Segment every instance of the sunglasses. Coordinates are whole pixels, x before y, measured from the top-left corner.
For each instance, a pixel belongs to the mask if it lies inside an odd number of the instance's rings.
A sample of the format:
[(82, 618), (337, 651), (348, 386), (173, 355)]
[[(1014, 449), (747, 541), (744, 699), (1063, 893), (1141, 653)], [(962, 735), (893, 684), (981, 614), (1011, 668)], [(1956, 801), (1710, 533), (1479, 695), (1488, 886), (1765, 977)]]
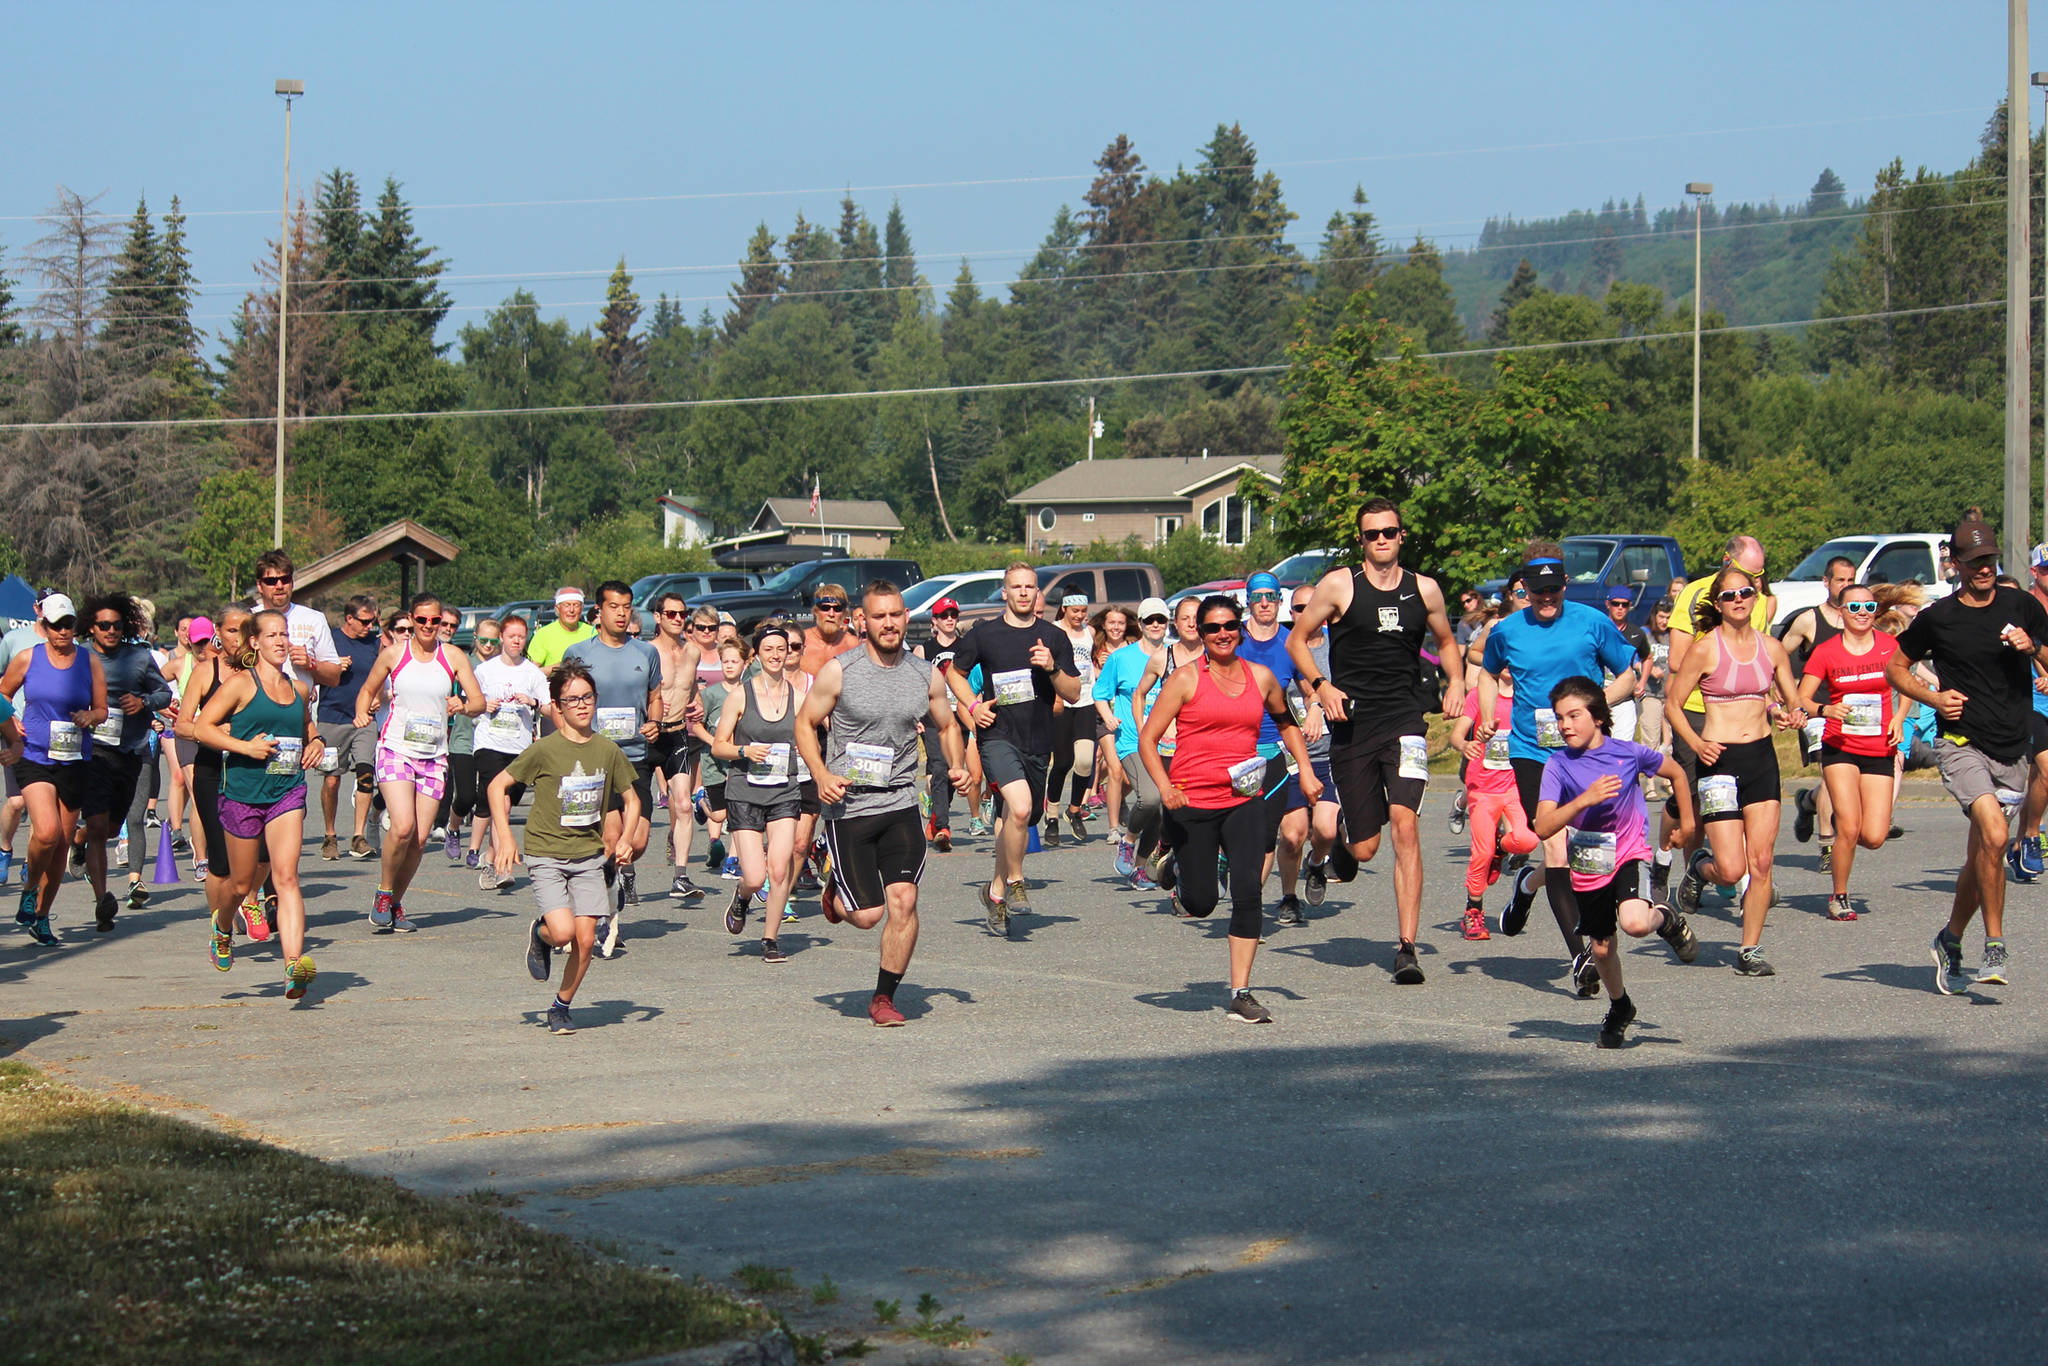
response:
[(665, 619), (677, 620), (686, 618), (688, 614), (688, 608), (681, 609), (661, 609), (659, 615)]
[(818, 599), (813, 602), (814, 611), (832, 611), (837, 612), (846, 610), (847, 600), (837, 599)]
[(1199, 634), (1205, 637), (1223, 633), (1229, 633), (1236, 634), (1241, 632), (1241, 621), (1237, 620), (1220, 622), (1204, 622), (1198, 628)]
[(1141, 624), (1149, 626), (1156, 625), (1166, 625), (1170, 619), (1163, 615), (1153, 615), (1141, 619)]
[(1529, 596), (1529, 591), (1524, 588), (1518, 588), (1512, 591), (1511, 596), (1517, 599), (1527, 599)]
[(1879, 610), (1879, 604), (1873, 601), (1860, 601), (1856, 602), (1843, 604), (1842, 609), (1846, 613), (1867, 614), (1876, 614)]
[(1401, 536), (1403, 528), (1397, 527), (1369, 528), (1361, 530), (1360, 535), (1361, 542), (1369, 543), (1384, 539), (1393, 540)]
[(1307, 610), (1310, 604), (1309, 600), (1302, 600), (1290, 604), (1290, 611), (1297, 615)]
[(286, 585), (293, 582), (292, 576), (261, 576), (258, 581), (261, 585), (268, 586)]
[(957, 609), (952, 609), (939, 612), (933, 614), (935, 618), (942, 619), (957, 619), (959, 613)]
[(350, 619), (357, 625), (369, 627), (374, 627), (378, 624), (377, 619), (374, 617), (355, 617)]
[(489, 648), (494, 649), (498, 647), (500, 643), (499, 637), (493, 636), (477, 636), (474, 642), (477, 648), (482, 649)]
[(92, 630), (119, 630), (122, 624), (117, 618), (116, 620), (95, 620), (92, 624)]
[(415, 626), (431, 628), (438, 628), (441, 624), (439, 617), (412, 617), (412, 622)]
[(1716, 594), (1717, 601), (1725, 602), (1744, 601), (1755, 597), (1757, 592), (1754, 586), (1721, 591)]
[(76, 618), (67, 616), (51, 622), (46, 623), (47, 628), (52, 631), (65, 632), (75, 631), (77, 623)]
[(1253, 603), (1270, 602), (1277, 603), (1281, 597), (1279, 593), (1267, 590), (1252, 591), (1248, 596), (1248, 600)]

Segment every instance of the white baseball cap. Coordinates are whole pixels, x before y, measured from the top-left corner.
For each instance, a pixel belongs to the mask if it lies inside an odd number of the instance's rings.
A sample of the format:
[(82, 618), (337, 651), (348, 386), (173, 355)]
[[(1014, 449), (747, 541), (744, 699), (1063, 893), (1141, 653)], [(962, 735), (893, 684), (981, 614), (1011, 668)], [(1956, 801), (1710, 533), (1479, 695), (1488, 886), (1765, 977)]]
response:
[(1155, 616), (1171, 616), (1164, 600), (1156, 596), (1144, 598), (1138, 609), (1138, 615), (1141, 621), (1146, 617)]
[(71, 598), (61, 593), (51, 593), (38, 606), (43, 620), (48, 624), (68, 617), (77, 618), (77, 610)]

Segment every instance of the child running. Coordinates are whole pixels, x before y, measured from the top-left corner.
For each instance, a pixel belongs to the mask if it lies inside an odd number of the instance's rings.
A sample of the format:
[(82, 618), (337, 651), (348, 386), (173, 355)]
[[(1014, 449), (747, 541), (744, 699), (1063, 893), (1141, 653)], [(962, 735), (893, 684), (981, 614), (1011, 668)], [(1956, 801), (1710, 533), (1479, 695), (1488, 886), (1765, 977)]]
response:
[[(1485, 742), (1472, 738), (1480, 718), (1478, 690), (1472, 690), (1466, 697), (1464, 713), (1453, 725), (1450, 742), (1461, 749), (1465, 757), (1466, 810), (1470, 832), (1470, 853), (1466, 879), (1467, 903), (1463, 916), (1463, 938), (1473, 941), (1490, 939), (1483, 908), (1483, 894), (1500, 876), (1504, 855), (1530, 855), (1539, 843), (1522, 806), (1509, 752), (1509, 738), (1514, 694), (1508, 670), (1500, 674), (1501, 689), (1495, 704), (1494, 733)], [(1503, 921), (1503, 934), (1511, 933)]]
[[(563, 661), (550, 674), (550, 694), (559, 728), (526, 748), (492, 780), (488, 793), (494, 864), (501, 877), (509, 877), (522, 852), (512, 837), (509, 820), (512, 787), (523, 783), (533, 794), (526, 826), (525, 860), (539, 911), (530, 928), (526, 964), (535, 981), (548, 981), (553, 950), (570, 950), (560, 989), (547, 1010), (546, 1023), (551, 1034), (574, 1033), (569, 1009), (595, 949), (597, 924), (613, 910), (604, 874), (607, 856), (619, 867), (630, 863), (633, 853), (630, 833), (641, 813), (633, 766), (616, 743), (593, 732), (597, 691), (588, 665), (574, 658)], [(612, 798), (622, 799), (621, 812), (607, 814)]]
[(1655, 932), (1669, 944), (1682, 964), (1694, 961), (1698, 942), (1682, 914), (1670, 907), (1653, 905), (1649, 895), (1651, 854), (1646, 841), (1646, 809), (1639, 778), (1661, 775), (1674, 786), (1680, 819), (1672, 838), (1681, 847), (1695, 824), (1691, 796), (1677, 762), (1652, 747), (1611, 737), (1612, 717), (1600, 683), (1582, 675), (1564, 679), (1551, 690), (1550, 703), (1565, 745), (1545, 762), (1533, 826), (1539, 840), (1566, 833), (1569, 870), (1579, 910), (1579, 927), (1611, 1004), (1598, 1037), (1599, 1048), (1620, 1048), (1637, 1011), (1624, 986), (1615, 937), (1617, 928), (1638, 939)]

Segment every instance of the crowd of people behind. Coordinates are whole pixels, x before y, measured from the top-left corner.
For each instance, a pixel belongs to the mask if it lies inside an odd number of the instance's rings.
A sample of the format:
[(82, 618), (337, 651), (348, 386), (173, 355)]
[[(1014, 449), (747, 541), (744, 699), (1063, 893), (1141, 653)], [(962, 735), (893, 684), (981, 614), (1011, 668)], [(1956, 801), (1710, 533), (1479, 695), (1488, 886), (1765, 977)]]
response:
[[(1774, 634), (1762, 547), (1738, 535), (1713, 573), (1677, 584), (1640, 629), (1624, 586), (1599, 610), (1568, 600), (1559, 546), (1533, 542), (1497, 601), (1468, 588), (1455, 627), (1438, 582), (1403, 565), (1400, 509), (1374, 498), (1358, 511), (1358, 562), (1298, 586), (1258, 573), (1232, 595), (1119, 605), (1044, 600), (1030, 564), (1005, 571), (1002, 615), (961, 633), (958, 602), (935, 600), (930, 639), (909, 648), (901, 589), (885, 581), (819, 587), (808, 624), (774, 618), (742, 637), (728, 616), (665, 594), (648, 640), (626, 583), (561, 588), (545, 625), (516, 614), (478, 622), (470, 651), (453, 645), (460, 614), (426, 594), (386, 617), (367, 594), (347, 599), (337, 621), (293, 599), (293, 562), (277, 550), (257, 562), (254, 603), (177, 621), (172, 643), (157, 647), (151, 604), (123, 593), (39, 596), (36, 621), (0, 639), (0, 757), (7, 769), (0, 884), (14, 874), (17, 826), (30, 826), (17, 919), (39, 946), (60, 945), (51, 915), (68, 866), (86, 874), (98, 933), (150, 899), (148, 829), (205, 884), (212, 964), (230, 971), (239, 940), (279, 942), (286, 998), (301, 999), (315, 978), (299, 872), (313, 788), (319, 791), (322, 860), (377, 860), (372, 931), (414, 933), (404, 900), (430, 849), (477, 872), (480, 893), (509, 892), (523, 863), (535, 902), (524, 955), (537, 982), (564, 960), (546, 1022), (561, 1033), (591, 961), (620, 954), (660, 808), (670, 811), (661, 869), (671, 900), (703, 900), (692, 870), (734, 882), (722, 922), (736, 936), (758, 912), (762, 963), (788, 962), (778, 931), (813, 896), (825, 921), (881, 930), (872, 1023), (902, 1025), (895, 998), (918, 941), (918, 892), (929, 852), (951, 853), (956, 799), (992, 856), (978, 895), (987, 932), (1004, 938), (1031, 894), (1026, 855), (1104, 827), (1117, 877), (1193, 920), (1229, 901), (1227, 1021), (1270, 1022), (1250, 983), (1267, 922), (1265, 886), (1278, 873), (1274, 926), (1296, 927), (1392, 835), (1395, 983), (1422, 984), (1420, 808), (1432, 778), (1428, 714), (1442, 712), (1461, 761), (1450, 826), (1470, 836), (1463, 938), (1520, 935), (1541, 892), (1561, 933), (1572, 991), (1610, 1003), (1597, 1042), (1620, 1047), (1637, 1010), (1623, 983), (1619, 935), (1660, 937), (1685, 965), (1700, 954), (1692, 919), (1709, 885), (1733, 889), (1741, 909), (1736, 974), (1773, 976), (1762, 950), (1783, 801), (1775, 732), (1794, 731), (1822, 781), (1795, 797), (1795, 838), (1821, 837), (1829, 920), (1855, 921), (1855, 857), (1886, 844), (1903, 768), (1930, 762), (1970, 822), (1950, 915), (1929, 944), (1939, 992), (2005, 983), (2004, 883), (2040, 877), (2048, 790), (2048, 544), (2034, 550), (2030, 588), (2000, 575), (1990, 528), (1966, 518), (1951, 539), (1956, 591), (1931, 602), (1920, 585), (1858, 584), (1848, 560), (1829, 563), (1826, 598)], [(1987, 935), (1980, 967), (1965, 973), (1961, 935), (1980, 910)], [(1505, 876), (1510, 889), (1491, 917), (1484, 897)]]

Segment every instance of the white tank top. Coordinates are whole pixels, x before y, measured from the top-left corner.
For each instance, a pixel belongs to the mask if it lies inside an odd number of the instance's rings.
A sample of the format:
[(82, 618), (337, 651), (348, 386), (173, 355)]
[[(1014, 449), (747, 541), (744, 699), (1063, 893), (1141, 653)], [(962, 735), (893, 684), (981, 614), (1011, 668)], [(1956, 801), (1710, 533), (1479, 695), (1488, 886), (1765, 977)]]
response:
[(411, 759), (434, 760), (447, 754), (447, 704), (455, 678), (438, 643), (430, 660), (421, 660), (409, 644), (388, 679), (393, 704), (379, 744)]

